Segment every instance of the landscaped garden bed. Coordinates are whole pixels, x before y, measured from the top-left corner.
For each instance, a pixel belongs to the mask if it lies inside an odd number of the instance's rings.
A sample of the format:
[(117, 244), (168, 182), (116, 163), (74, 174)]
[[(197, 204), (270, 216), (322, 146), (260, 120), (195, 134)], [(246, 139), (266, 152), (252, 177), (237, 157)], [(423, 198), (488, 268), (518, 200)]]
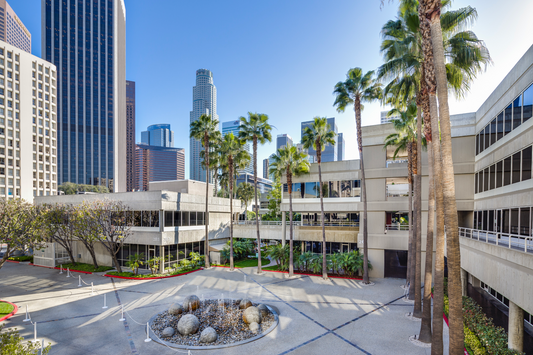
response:
[(103, 276), (109, 277), (125, 279), (158, 279), (174, 277), (191, 273), (202, 269), (202, 267), (194, 267), (196, 268), (180, 269), (169, 273), (161, 274), (136, 274), (132, 272), (109, 272)]
[(9, 261), (24, 262), (33, 262), (33, 256), (23, 255), (25, 256), (21, 256), (11, 257), (7, 260)]
[(6, 320), (17, 312), (18, 308), (16, 305), (10, 302), (0, 300), (0, 321)]
[[(258, 266), (258, 258), (249, 258), (245, 259), (242, 259), (234, 262), (234, 266), (235, 268), (256, 267)], [(262, 265), (268, 265), (270, 262), (270, 260), (265, 258), (261, 258)], [(229, 263), (227, 263), (222, 265), (212, 264), (212, 266), (217, 267), (230, 267)]]
[(67, 268), (71, 271), (75, 271), (96, 272), (103, 272), (114, 269), (113, 267), (105, 266), (100, 266), (96, 269), (93, 264), (79, 263), (74, 264), (70, 263), (68, 264), (63, 264), (60, 266), (64, 269), (68, 269)]
[[(351, 279), (358, 280), (362, 280), (362, 276), (346, 276), (328, 273), (328, 277), (330, 278)], [(272, 266), (266, 267), (262, 269), (263, 271), (274, 272), (284, 273), (288, 274), (288, 271), (284, 271), (279, 269), (279, 265), (276, 265)], [(321, 277), (324, 276), (320, 273), (321, 274), (311, 273), (307, 273), (295, 271), (294, 274), (308, 276), (317, 276)]]

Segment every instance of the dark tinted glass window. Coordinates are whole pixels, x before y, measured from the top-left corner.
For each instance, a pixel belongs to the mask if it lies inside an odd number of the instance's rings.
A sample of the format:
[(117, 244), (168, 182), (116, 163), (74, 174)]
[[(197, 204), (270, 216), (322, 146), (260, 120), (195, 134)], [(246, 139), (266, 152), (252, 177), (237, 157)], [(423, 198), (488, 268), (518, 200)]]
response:
[(532, 146), (525, 148), (522, 152), (522, 181), (526, 180), (531, 179), (532, 159), (532, 151), (533, 147)]
[(151, 227), (159, 227), (159, 211), (151, 211)]
[(517, 208), (513, 209), (511, 209), (511, 220), (510, 222), (511, 232), (509, 233), (514, 234), (518, 234), (519, 230), (519, 209)]
[(483, 190), (484, 191), (488, 191), (489, 189), (489, 168), (485, 168), (483, 172), (484, 177)]
[(173, 211), (165, 211), (165, 221), (164, 225), (165, 227), (169, 227), (173, 226)]
[(496, 118), (494, 118), (491, 123), (490, 125), (491, 127), (491, 145), (495, 143), (496, 141)]
[(479, 193), (478, 186), (479, 188), (478, 181), (478, 175), (480, 174), (476, 173), (475, 174), (475, 193)]
[(512, 164), (512, 183), (515, 183), (520, 182), (521, 176), (521, 152), (518, 152), (513, 155), (512, 160), (513, 160)]
[(487, 149), (490, 145), (490, 124), (486, 126), (484, 134), (485, 134), (485, 149)]
[(497, 140), (501, 139), (503, 137), (504, 133), (503, 134), (504, 122), (504, 117), (503, 112), (499, 114), (497, 118)]
[(523, 122), (527, 121), (528, 119), (532, 117), (533, 99), (533, 85), (532, 85), (524, 92), (523, 99)]
[(495, 188), (495, 165), (493, 165), (489, 167), (490, 175), (490, 188), (491, 190)]
[(525, 236), (529, 236), (530, 234), (530, 218), (531, 220), (530, 213), (530, 208), (528, 207), (526, 208), (521, 208), (520, 211), (520, 234)]
[(501, 161), (496, 164), (496, 188), (498, 188), (502, 186), (503, 167), (503, 161)]
[(479, 133), (480, 138), (479, 139), (480, 149), (480, 153), (484, 151), (485, 148), (484, 143), (485, 142), (484, 135), (484, 130), (480, 130), (482, 131)]
[(191, 225), (189, 223), (189, 212), (185, 211), (183, 211), (182, 214), (182, 226), (187, 226)]
[(480, 148), (479, 143), (480, 135), (478, 134), (475, 139), (476, 141), (476, 155), (480, 153)]
[(190, 225), (192, 226), (196, 226), (197, 224), (196, 216), (196, 212), (190, 212)]
[(142, 211), (142, 226), (145, 227), (150, 227), (150, 221), (151, 211)]
[(174, 226), (181, 226), (181, 211), (174, 211)]
[(487, 230), (492, 231), (494, 231), (494, 210), (489, 210), (488, 213), (488, 226)]
[(504, 186), (506, 186), (510, 184), (511, 182), (511, 157), (509, 157), (504, 160)]
[(510, 220), (509, 217), (509, 211), (510, 210), (507, 209), (503, 210), (503, 223), (502, 232), (505, 233), (509, 233)]
[(512, 129), (512, 105), (510, 104), (505, 110), (505, 134), (508, 134)]
[(521, 95), (515, 99), (513, 103), (513, 129), (516, 129), (522, 122), (522, 97)]
[(483, 211), (482, 215), (483, 217), (482, 216), (483, 220), (482, 222), (483, 228), (481, 229), (485, 230), (488, 230), (488, 218), (487, 211)]

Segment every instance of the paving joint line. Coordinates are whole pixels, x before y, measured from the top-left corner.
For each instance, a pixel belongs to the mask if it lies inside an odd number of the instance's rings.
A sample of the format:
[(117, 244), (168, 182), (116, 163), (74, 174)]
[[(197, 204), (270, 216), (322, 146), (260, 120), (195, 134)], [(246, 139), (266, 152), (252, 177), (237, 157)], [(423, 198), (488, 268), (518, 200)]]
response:
[[(129, 342), (132, 354), (137, 354), (137, 350), (133, 341), (133, 340), (128, 324), (126, 318), (123, 322)], [(119, 307), (122, 306), (120, 298), (113, 278), (110, 278), (114, 289), (117, 301)]]

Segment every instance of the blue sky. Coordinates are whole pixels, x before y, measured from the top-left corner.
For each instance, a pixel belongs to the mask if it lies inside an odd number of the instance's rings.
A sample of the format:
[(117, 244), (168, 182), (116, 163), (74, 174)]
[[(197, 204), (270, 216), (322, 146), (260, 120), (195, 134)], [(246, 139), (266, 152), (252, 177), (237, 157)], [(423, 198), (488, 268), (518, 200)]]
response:
[[(381, 27), (386, 21), (395, 17), (398, 2), (387, 3), (380, 10), (380, 1), (344, 0), (321, 1), (317, 0), (226, 1), (125, 0), (127, 35), (127, 78), (136, 82), (137, 108), (136, 134), (139, 142), (141, 131), (151, 124), (170, 123), (175, 133), (175, 146), (186, 148), (188, 177), (189, 133), (189, 113), (192, 107), (192, 88), (195, 83), (195, 71), (201, 67), (212, 70), (218, 93), (218, 114), (221, 121), (235, 120), (249, 111), (267, 113), (274, 127), (273, 136), (287, 132), (296, 142), (300, 140), (300, 123), (316, 116), (337, 117), (339, 131), (345, 134), (347, 159), (358, 158), (356, 142), (354, 116), (351, 108), (344, 114), (337, 113), (332, 105), (334, 100), (332, 93), (335, 83), (344, 79), (348, 69), (357, 66), (366, 71), (375, 69), (383, 63), (379, 51)], [(487, 44), (494, 62), (475, 82), (466, 98), (460, 101), (450, 100), (451, 114), (476, 111), (512, 67), (532, 44), (533, 22), (529, 19), (533, 11), (533, 2), (524, 0), (501, 3), (495, 0), (456, 1), (453, 9), (469, 5), (477, 9), (479, 17), (472, 29)], [(41, 0), (10, 0), (10, 4), (32, 34), (32, 53), (40, 56)], [(377, 124), (383, 107), (376, 103), (366, 105), (363, 115), (363, 125)], [(272, 143), (259, 148), (258, 158), (262, 160), (275, 151), (275, 138)], [(259, 161), (258, 165), (260, 177), (263, 165)]]

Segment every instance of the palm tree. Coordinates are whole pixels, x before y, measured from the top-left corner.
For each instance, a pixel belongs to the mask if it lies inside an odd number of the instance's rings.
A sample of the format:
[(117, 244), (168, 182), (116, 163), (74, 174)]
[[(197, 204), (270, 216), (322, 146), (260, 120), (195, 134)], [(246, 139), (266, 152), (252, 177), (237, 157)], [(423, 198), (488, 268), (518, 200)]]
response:
[[(253, 159), (255, 206), (259, 206), (257, 194), (257, 143), (263, 144), (267, 142), (271, 142), (272, 138), (271, 131), (273, 127), (268, 122), (268, 116), (265, 114), (261, 114), (248, 112), (248, 119), (244, 117), (240, 117), (241, 124), (240, 128), (239, 137), (241, 140), (253, 143)], [(258, 267), (257, 272), (258, 274), (262, 273), (261, 256), (261, 241), (259, 227), (259, 209), (257, 208), (255, 217), (256, 217), (258, 260)]]
[[(218, 120), (214, 119), (209, 115), (202, 114), (196, 121), (193, 121), (190, 125), (190, 137), (198, 140), (202, 142), (205, 151), (210, 151), (209, 145), (211, 137), (216, 136), (218, 131)], [(206, 192), (205, 232), (205, 267), (210, 268), (209, 257), (209, 240), (208, 242), (209, 232), (208, 228), (209, 222), (209, 183), (210, 177), (209, 170), (210, 166), (209, 159), (210, 154), (205, 154), (204, 158), (206, 170)]]
[[(215, 197), (217, 196), (219, 175), (218, 172), (221, 167), (223, 159), (221, 156), (219, 148), (221, 144), (222, 140), (222, 136), (221, 132), (217, 130), (210, 138), (210, 142), (209, 143), (212, 148), (209, 152), (209, 168), (213, 173), (214, 187), (213, 196)], [(201, 163), (202, 166), (205, 170), (205, 150), (200, 151), (200, 158), (203, 159)]]
[(254, 191), (253, 187), (250, 183), (244, 182), (237, 187), (237, 196), (245, 205), (244, 213), (246, 214), (248, 203), (253, 197), (254, 195)]
[(224, 138), (221, 143), (220, 150), (221, 155), (227, 159), (229, 178), (229, 190), (231, 223), (230, 224), (230, 270), (234, 271), (233, 239), (233, 176), (235, 166), (233, 160), (240, 161), (247, 159), (249, 162), (249, 153), (244, 148), (244, 142), (235, 137), (233, 133), (231, 132), (224, 136)]
[(368, 267), (368, 248), (367, 244), (368, 240), (367, 213), (367, 200), (362, 139), (361, 118), (362, 102), (371, 102), (382, 97), (382, 92), (381, 85), (374, 80), (374, 71), (370, 71), (364, 74), (361, 68), (353, 68), (348, 71), (346, 80), (343, 82), (338, 82), (335, 86), (334, 94), (337, 96), (333, 105), (337, 107), (337, 112), (344, 112), (348, 105), (353, 104), (354, 106), (357, 134), (357, 139), (360, 158), (361, 176), (361, 199), (363, 203), (363, 234), (364, 264), (363, 283), (369, 284)]
[(290, 237), (289, 246), (289, 277), (293, 276), (294, 272), (293, 251), (293, 221), (292, 198), (292, 178), (309, 172), (310, 165), (307, 159), (307, 154), (301, 152), (294, 146), (285, 146), (282, 148), (278, 149), (277, 154), (273, 157), (274, 161), (270, 165), (269, 173), (274, 175), (280, 179), (283, 174), (286, 174), (289, 198)]
[(331, 130), (326, 117), (315, 117), (311, 126), (306, 127), (302, 135), (302, 142), (305, 149), (313, 148), (316, 152), (319, 174), (319, 184), (321, 212), (322, 242), (323, 266), (323, 278), (327, 279), (327, 273), (326, 246), (326, 242), (324, 218), (323, 191), (322, 175), (321, 174), (321, 155), (323, 150), (325, 150), (327, 144), (335, 145), (336, 141), (335, 137), (336, 133)]

